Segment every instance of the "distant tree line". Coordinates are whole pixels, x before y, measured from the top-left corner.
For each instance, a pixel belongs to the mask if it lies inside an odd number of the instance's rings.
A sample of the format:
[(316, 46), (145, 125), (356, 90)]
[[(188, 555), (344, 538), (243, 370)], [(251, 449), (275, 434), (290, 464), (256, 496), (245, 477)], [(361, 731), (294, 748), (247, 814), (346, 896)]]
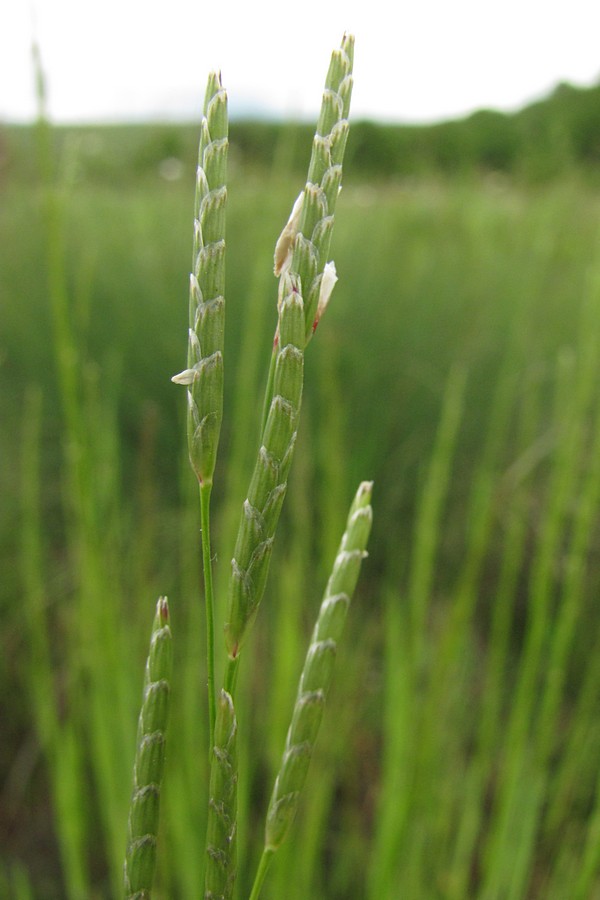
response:
[[(346, 158), (349, 177), (354, 171), (369, 179), (400, 179), (437, 174), (451, 178), (481, 173), (498, 173), (532, 182), (542, 182), (574, 169), (600, 176), (600, 85), (585, 89), (562, 83), (546, 98), (511, 114), (482, 109), (463, 119), (428, 125), (391, 125), (368, 121), (353, 121)], [(55, 128), (55, 140), (76, 162), (80, 177), (116, 183), (154, 176), (165, 159), (179, 159), (188, 170), (194, 167), (199, 124), (154, 124)], [(233, 120), (230, 131), (232, 165), (239, 163), (248, 169), (271, 170), (286, 176), (292, 171), (304, 172), (314, 124), (255, 120)], [(35, 130), (31, 127), (0, 125), (0, 183), (13, 175), (31, 179), (36, 175)]]
[[(583, 167), (600, 172), (600, 85), (590, 88), (579, 88), (561, 83), (549, 97), (512, 114), (489, 110), (478, 111), (463, 119), (428, 125), (390, 125), (367, 121), (353, 121), (348, 149), (348, 169), (356, 168), (369, 177), (381, 178), (417, 176), (433, 172), (451, 176), (471, 173), (475, 171), (504, 173), (532, 180), (542, 180), (556, 176), (571, 167)], [(295, 146), (303, 146), (310, 126), (239, 121), (232, 126), (232, 138), (244, 156), (274, 164), (277, 152), (291, 164), (304, 164), (304, 160), (296, 159)]]

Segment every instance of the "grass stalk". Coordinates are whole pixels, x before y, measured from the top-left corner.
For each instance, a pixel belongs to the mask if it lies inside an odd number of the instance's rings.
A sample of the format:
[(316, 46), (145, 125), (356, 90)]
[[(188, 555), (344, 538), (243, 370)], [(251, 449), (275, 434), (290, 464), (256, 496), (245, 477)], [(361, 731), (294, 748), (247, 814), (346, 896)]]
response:
[(186, 369), (172, 378), (173, 383), (187, 386), (188, 410), (187, 420), (189, 459), (200, 486), (202, 549), (205, 595), (207, 672), (210, 748), (213, 746), (216, 712), (214, 638), (214, 608), (210, 524), (210, 500), (223, 414), (223, 368), (225, 301), (225, 236), (227, 189), (228, 125), (227, 98), (218, 73), (210, 73), (206, 90), (197, 164), (192, 265), (189, 295), (188, 359)]
[[(505, 768), (497, 807), (489, 860), (487, 886), (510, 884), (511, 896), (517, 896), (524, 889), (532, 863), (534, 839), (543, 800), (554, 718), (557, 710), (556, 665), (560, 653), (564, 665), (570, 630), (568, 620), (577, 601), (576, 594), (564, 597), (558, 612), (554, 611), (554, 576), (552, 563), (565, 541), (570, 518), (569, 507), (580, 469), (584, 435), (582, 429), (593, 390), (594, 330), (587, 325), (581, 366), (577, 366), (572, 356), (563, 354), (558, 360), (555, 423), (557, 443), (545, 514), (533, 563), (529, 587), (530, 602), (526, 635), (506, 738), (504, 754)], [(524, 786), (528, 784), (538, 787), (528, 809), (529, 833), (521, 833), (520, 850), (521, 869), (510, 862), (507, 848), (512, 847), (516, 826), (525, 827), (522, 806)], [(545, 681), (541, 704), (536, 704), (536, 683)], [(576, 523), (572, 541), (580, 543), (582, 536)], [(555, 664), (549, 672), (545, 672), (548, 662)]]
[(239, 670), (239, 656), (232, 659), (228, 657), (224, 682), (224, 690), (233, 697), (235, 693)]
[(441, 515), (449, 484), (450, 472), (458, 430), (463, 410), (464, 393), (467, 373), (464, 367), (458, 366), (451, 372), (446, 386), (441, 417), (415, 523), (414, 548), (408, 591), (411, 614), (412, 641), (414, 649), (414, 663), (416, 671), (423, 665), (427, 635), (426, 620), (432, 593), (436, 554), (441, 534)]
[(594, 887), (597, 891), (599, 878), (598, 874), (600, 870), (600, 774), (594, 787), (593, 807), (588, 820), (584, 845), (578, 861), (578, 865), (569, 887), (575, 900), (583, 900), (594, 896)]
[(250, 894), (249, 900), (258, 900), (275, 851), (274, 848), (264, 847), (261, 856), (257, 870), (255, 879)]
[(213, 748), (216, 713), (215, 682), (214, 596), (213, 587), (210, 530), (210, 504), (212, 489), (212, 482), (200, 483), (201, 532), (202, 552), (205, 592), (205, 608), (207, 655), (207, 682), (209, 729), (209, 746)]
[(410, 644), (411, 631), (407, 606), (397, 592), (388, 589), (385, 599), (385, 636), (383, 672), (384, 672), (382, 730), (381, 788), (377, 800), (377, 810), (371, 862), (368, 874), (368, 899), (373, 900), (384, 896), (389, 884), (402, 883), (407, 821), (411, 811), (414, 758), (412, 739), (417, 718)]
[[(62, 416), (61, 438), (64, 464), (63, 507), (67, 537), (67, 552), (75, 573), (75, 587), (66, 624), (61, 664), (65, 676), (63, 704), (69, 711), (58, 757), (51, 758), (51, 766), (69, 765), (69, 774), (64, 783), (71, 785), (71, 794), (64, 799), (69, 811), (63, 817), (74, 834), (77, 827), (71, 810), (89, 799), (89, 778), (84, 777), (85, 756), (81, 746), (88, 741), (90, 767), (95, 787), (104, 799), (99, 810), (114, 891), (118, 891), (121, 875), (117, 861), (123, 842), (123, 797), (127, 795), (122, 770), (115, 758), (130, 734), (127, 722), (126, 679), (106, 677), (124, 667), (128, 658), (120, 646), (121, 634), (113, 627), (119, 613), (113, 589), (106, 584), (107, 561), (111, 558), (111, 530), (106, 519), (100, 526), (100, 511), (108, 513), (101, 475), (107, 470), (98, 464), (109, 440), (102, 409), (93, 390), (84, 351), (84, 336), (76, 329), (79, 323), (75, 300), (70, 290), (66, 258), (66, 184), (57, 180), (52, 142), (53, 132), (46, 115), (44, 79), (37, 56), (39, 116), (37, 126), (39, 166), (44, 194), (43, 208), (47, 286), (55, 363)], [(88, 863), (79, 838), (79, 852), (70, 837), (71, 850), (81, 853), (78, 861), (71, 855), (69, 869), (83, 871)], [(105, 729), (109, 712), (114, 716), (119, 735), (118, 740)]]
[(61, 722), (55, 703), (55, 674), (53, 666), (51, 627), (48, 617), (45, 572), (45, 551), (43, 545), (41, 515), (41, 477), (40, 464), (42, 395), (37, 391), (29, 393), (26, 400), (22, 446), (22, 555), (21, 562), (28, 626), (28, 642), (30, 657), (28, 668), (30, 697), (39, 741), (48, 760), (53, 801), (56, 807), (59, 850), (68, 898), (75, 900), (90, 893), (89, 871), (84, 863), (87, 834), (85, 805), (79, 788), (83, 775), (83, 762), (80, 744), (71, 721)]

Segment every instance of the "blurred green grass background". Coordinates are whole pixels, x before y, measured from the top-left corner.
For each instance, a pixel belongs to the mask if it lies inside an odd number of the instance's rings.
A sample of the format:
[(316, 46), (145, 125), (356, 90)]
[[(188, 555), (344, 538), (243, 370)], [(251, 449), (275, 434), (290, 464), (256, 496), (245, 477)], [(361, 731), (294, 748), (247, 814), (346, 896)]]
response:
[[(247, 894), (260, 848), (264, 812), (285, 736), (302, 658), (351, 497), (359, 479), (375, 479), (374, 528), (329, 706), (294, 835), (273, 864), (265, 898), (584, 898), (600, 896), (600, 742), (598, 629), (600, 445), (600, 310), (599, 227), (600, 91), (560, 87), (549, 100), (513, 117), (483, 112), (463, 122), (418, 128), (353, 125), (332, 247), (341, 282), (307, 355), (307, 382), (299, 447), (267, 592), (240, 678), (240, 898)], [(184, 398), (169, 378), (186, 363), (187, 296), (197, 127), (159, 125), (57, 129), (4, 127), (0, 133), (0, 534), (2, 637), (0, 708), (0, 896), (20, 898), (118, 897), (143, 663), (156, 597), (167, 593), (172, 611), (176, 663), (156, 897), (196, 898), (201, 882), (207, 774), (199, 538), (195, 491), (185, 454)], [(272, 249), (302, 182), (310, 147), (310, 127), (233, 122), (229, 196), (225, 423), (214, 495), (217, 604), (223, 598), (237, 518), (251, 470), (276, 311)]]

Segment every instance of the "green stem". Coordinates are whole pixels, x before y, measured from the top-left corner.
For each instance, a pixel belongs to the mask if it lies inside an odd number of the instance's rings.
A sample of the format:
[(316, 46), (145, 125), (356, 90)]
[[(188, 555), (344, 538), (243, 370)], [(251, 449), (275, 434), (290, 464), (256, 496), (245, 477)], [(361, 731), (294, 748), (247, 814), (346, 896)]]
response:
[(205, 482), (200, 484), (201, 527), (203, 565), (205, 592), (206, 635), (207, 655), (207, 679), (210, 745), (211, 751), (214, 744), (214, 734), (216, 714), (215, 693), (214, 614), (214, 602), (212, 576), (210, 532), (210, 500), (212, 488), (212, 482)]
[(239, 667), (239, 656), (233, 659), (229, 658), (225, 678), (224, 689), (229, 693), (232, 698), (234, 697), (237, 680), (237, 676)]
[(262, 854), (252, 889), (249, 900), (258, 900), (262, 886), (270, 864), (270, 862), (274, 852), (272, 849), (265, 847)]

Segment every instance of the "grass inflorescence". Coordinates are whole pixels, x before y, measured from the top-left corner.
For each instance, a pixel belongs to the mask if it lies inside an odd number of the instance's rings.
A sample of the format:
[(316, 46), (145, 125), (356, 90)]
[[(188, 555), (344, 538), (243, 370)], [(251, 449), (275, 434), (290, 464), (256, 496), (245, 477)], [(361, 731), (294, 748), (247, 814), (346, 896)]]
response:
[[(224, 631), (228, 660), (223, 688), (215, 702), (215, 646), (209, 506), (222, 417), (224, 360), (223, 356), (226, 170), (228, 140), (227, 99), (218, 76), (210, 75), (206, 96), (197, 173), (193, 266), (190, 282), (190, 313), (188, 367), (171, 380), (188, 388), (188, 454), (200, 487), (202, 540), (206, 610), (210, 772), (205, 883), (205, 898), (232, 898), (237, 870), (237, 720), (234, 701), (240, 653), (262, 600), (297, 439), (304, 382), (304, 351), (328, 304), (337, 277), (334, 264), (328, 259), (337, 197), (340, 190), (352, 84), (353, 38), (346, 35), (330, 63), (305, 187), (295, 203), (289, 219), (275, 247), (274, 273), (279, 279), (276, 328), (261, 421), (260, 446), (242, 512), (233, 558)], [(290, 825), (307, 770), (331, 677), (340, 617), (330, 609), (346, 609), (355, 586), (371, 524), (371, 484), (363, 483), (352, 507), (348, 527), (335, 562), (329, 590), (321, 612), (305, 666), (282, 767), (267, 816), (267, 843), (250, 896), (257, 899), (266, 873), (264, 862), (281, 842)]]
[(127, 900), (150, 896), (154, 876), (162, 778), (164, 770), (172, 661), (171, 634), (169, 623), (169, 610), (167, 598), (160, 598), (157, 605), (146, 668), (143, 700), (138, 723), (137, 746), (134, 768), (134, 783), (128, 821), (127, 848), (124, 869), (124, 889)]
[[(182, 359), (182, 337), (191, 320), (184, 304), (164, 299), (186, 295), (190, 239), (190, 190), (197, 161), (197, 135), (180, 126), (56, 129), (41, 121), (39, 129), (3, 129), (0, 273), (2, 344), (0, 355), (0, 518), (3, 721), (0, 894), (18, 900), (120, 896), (135, 745), (135, 726), (153, 597), (169, 593), (175, 654), (154, 880), (156, 897), (199, 897), (208, 871), (203, 836), (218, 850), (229, 832), (210, 820), (212, 797), (237, 807), (236, 892), (250, 896), (264, 846), (264, 820), (282, 759), (318, 603), (312, 586), (325, 583), (344, 527), (344, 507), (365, 472), (379, 485), (369, 564), (348, 618), (324, 715), (290, 838), (266, 857), (262, 898), (524, 897), (552, 900), (594, 897), (600, 889), (598, 756), (600, 668), (597, 655), (598, 413), (598, 194), (588, 175), (573, 167), (539, 189), (519, 178), (466, 167), (458, 179), (439, 175), (413, 131), (403, 132), (420, 164), (412, 180), (367, 182), (370, 124), (361, 125), (360, 171), (352, 168), (357, 135), (353, 125), (336, 215), (334, 252), (340, 292), (306, 351), (300, 425), (260, 612), (244, 635), (234, 693), (236, 734), (219, 725), (228, 585), (242, 498), (247, 496), (266, 417), (260, 406), (278, 315), (269, 257), (304, 177), (310, 134), (305, 127), (261, 126), (274, 166), (244, 155), (246, 124), (232, 126), (227, 205), (227, 314), (223, 419), (215, 471), (212, 521), (215, 612), (215, 747), (237, 758), (236, 784), (210, 769), (205, 618), (197, 583), (202, 564), (198, 483), (180, 446), (187, 405), (174, 403), (169, 375), (197, 362)], [(175, 156), (181, 159), (181, 180), (165, 182), (158, 163)], [(32, 165), (36, 145), (46, 163)], [(454, 147), (465, 160), (473, 147)]]

